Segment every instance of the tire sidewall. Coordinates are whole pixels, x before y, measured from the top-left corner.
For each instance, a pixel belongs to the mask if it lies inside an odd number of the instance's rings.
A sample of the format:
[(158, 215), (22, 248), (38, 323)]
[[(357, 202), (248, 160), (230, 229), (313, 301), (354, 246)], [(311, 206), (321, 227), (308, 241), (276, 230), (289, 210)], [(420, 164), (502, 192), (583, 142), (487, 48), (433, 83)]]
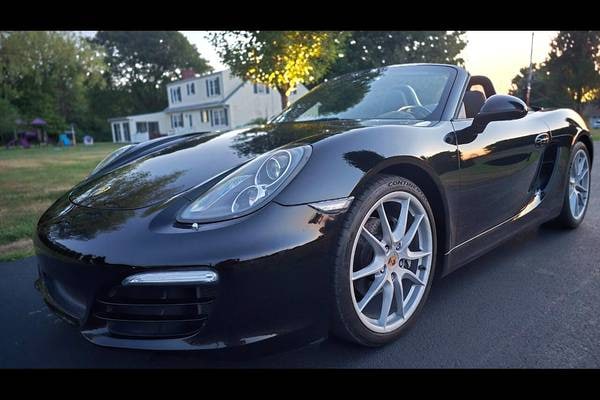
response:
[[(577, 142), (573, 147), (569, 159), (566, 174), (566, 179), (562, 217), (565, 224), (573, 228), (578, 227), (584, 219), (589, 207), (589, 197), (591, 193), (591, 187), (592, 183), (591, 178), (591, 160), (586, 146), (581, 142)], [(579, 219), (575, 219), (572, 214), (570, 207), (569, 196), (569, 182), (574, 159), (576, 155), (582, 149), (586, 155), (590, 174), (589, 178), (588, 197), (584, 211)]]
[[(345, 329), (346, 337), (351, 340), (369, 346), (376, 346), (385, 344), (393, 340), (401, 334), (412, 324), (426, 302), (435, 273), (437, 245), (437, 239), (435, 222), (431, 208), (423, 192), (412, 182), (408, 179), (394, 176), (383, 175), (370, 184), (366, 186), (364, 191), (356, 198), (346, 216), (339, 240), (334, 268), (333, 284), (334, 288), (334, 300), (336, 316)], [(431, 268), (425, 290), (419, 304), (413, 313), (403, 325), (394, 331), (386, 333), (380, 333), (372, 331), (363, 324), (354, 307), (349, 269), (353, 245), (362, 222), (366, 214), (379, 199), (386, 195), (398, 191), (407, 192), (416, 197), (421, 203), (426, 211), (431, 226), (433, 249), (432, 253)]]

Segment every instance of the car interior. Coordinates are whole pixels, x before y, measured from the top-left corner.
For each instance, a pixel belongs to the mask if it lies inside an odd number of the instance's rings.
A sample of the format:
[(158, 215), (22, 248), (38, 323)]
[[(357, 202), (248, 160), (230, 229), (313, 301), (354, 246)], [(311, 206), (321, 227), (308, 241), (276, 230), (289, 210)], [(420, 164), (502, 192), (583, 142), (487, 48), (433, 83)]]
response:
[(484, 76), (472, 76), (470, 80), (462, 102), (458, 117), (461, 119), (470, 119), (475, 117), (482, 107), (486, 99), (495, 94), (496, 92), (490, 79)]

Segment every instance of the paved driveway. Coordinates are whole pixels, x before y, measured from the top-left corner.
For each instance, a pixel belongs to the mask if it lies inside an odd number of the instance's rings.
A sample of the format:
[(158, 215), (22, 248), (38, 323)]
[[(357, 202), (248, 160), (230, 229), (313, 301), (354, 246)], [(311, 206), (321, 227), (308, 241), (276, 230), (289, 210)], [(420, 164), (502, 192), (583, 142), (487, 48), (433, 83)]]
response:
[[(277, 367), (385, 367), (389, 368), (454, 367), (600, 367), (600, 191), (594, 189), (586, 219), (578, 230), (566, 231), (545, 227), (524, 233), (476, 261), (434, 284), (430, 298), (415, 326), (396, 342), (381, 349), (365, 349), (330, 339), (319, 344), (264, 357), (242, 360), (223, 359), (196, 353), (164, 353), (100, 348), (89, 343), (74, 329), (51, 314), (33, 287), (35, 276), (35, 262), (33, 258), (0, 265), (0, 367)], [(600, 163), (596, 159), (591, 188), (600, 188)]]

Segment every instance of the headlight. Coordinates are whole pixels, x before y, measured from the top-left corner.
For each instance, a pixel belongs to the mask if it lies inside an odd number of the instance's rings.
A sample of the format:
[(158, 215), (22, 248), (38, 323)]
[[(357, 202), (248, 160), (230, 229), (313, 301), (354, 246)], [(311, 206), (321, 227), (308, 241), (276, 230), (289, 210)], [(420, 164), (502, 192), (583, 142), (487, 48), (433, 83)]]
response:
[(130, 144), (119, 148), (111, 153), (102, 160), (94, 169), (90, 174), (90, 176), (95, 174), (95, 173), (103, 168), (134, 145)]
[(251, 213), (267, 203), (274, 196), (297, 174), (308, 159), (311, 151), (310, 145), (281, 149), (264, 154), (249, 162), (221, 180), (182, 211), (178, 219), (183, 222), (205, 222), (230, 219)]

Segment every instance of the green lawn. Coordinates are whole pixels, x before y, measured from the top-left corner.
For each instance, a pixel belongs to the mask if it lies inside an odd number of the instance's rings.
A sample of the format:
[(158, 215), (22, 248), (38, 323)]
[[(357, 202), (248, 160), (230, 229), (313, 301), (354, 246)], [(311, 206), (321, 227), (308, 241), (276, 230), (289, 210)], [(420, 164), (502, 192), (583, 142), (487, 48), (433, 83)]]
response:
[(0, 149), (0, 261), (7, 261), (33, 255), (33, 250), (31, 238), (38, 219), (48, 206), (69, 189), (84, 178), (107, 154), (121, 146), (120, 144), (106, 143), (98, 143), (91, 146), (79, 145), (73, 148), (55, 147), (51, 146), (26, 149)]
[(600, 140), (600, 129), (590, 129), (592, 136), (593, 140)]

